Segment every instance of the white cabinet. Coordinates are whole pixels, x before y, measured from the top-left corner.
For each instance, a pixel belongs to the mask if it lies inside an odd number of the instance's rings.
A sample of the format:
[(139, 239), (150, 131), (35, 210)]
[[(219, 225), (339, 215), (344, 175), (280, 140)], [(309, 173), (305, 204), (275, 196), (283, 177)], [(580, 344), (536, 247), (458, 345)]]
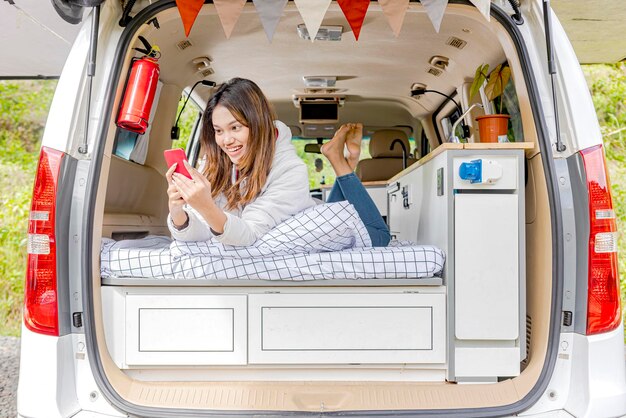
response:
[(238, 288), (240, 295), (213, 289), (212, 294), (197, 294), (199, 289), (176, 287), (161, 288), (156, 291), (140, 287), (104, 286), (103, 295), (107, 346), (115, 363), (123, 369), (181, 366), (295, 365), (299, 367), (326, 365), (369, 365), (428, 364), (430, 370), (443, 369), (446, 361), (446, 297), (444, 287), (430, 287), (422, 293), (406, 293), (390, 290), (360, 293), (355, 289), (342, 288), (333, 292), (312, 290), (308, 292), (262, 293), (256, 288)]
[(498, 377), (519, 375), (521, 361), (525, 356), (525, 303), (524, 179), (524, 151), (511, 144), (506, 147), (489, 149), (483, 144), (444, 144), (409, 169), (392, 179), (388, 187), (389, 223), (391, 233), (398, 239), (410, 239), (422, 244), (436, 245), (446, 253), (446, 262), (443, 278), (447, 293), (448, 379), (460, 381), (495, 381)]
[(211, 364), (230, 365), (246, 364), (247, 329), (246, 295), (191, 295), (128, 294), (125, 298), (126, 305), (125, 350), (125, 364), (129, 366), (138, 365), (207, 365)]
[(514, 194), (456, 194), (455, 199), (455, 327), (455, 335), (457, 339), (472, 340), (516, 340), (519, 334), (519, 277), (518, 196)]
[(420, 215), (419, 215), (420, 201), (422, 197), (422, 186), (423, 173), (419, 169), (409, 174), (400, 181), (394, 182), (387, 187), (388, 201), (388, 223), (392, 239), (416, 241), (418, 233)]
[(249, 294), (249, 363), (254, 364), (344, 364), (445, 363), (445, 294), (390, 294), (378, 293), (371, 294)]

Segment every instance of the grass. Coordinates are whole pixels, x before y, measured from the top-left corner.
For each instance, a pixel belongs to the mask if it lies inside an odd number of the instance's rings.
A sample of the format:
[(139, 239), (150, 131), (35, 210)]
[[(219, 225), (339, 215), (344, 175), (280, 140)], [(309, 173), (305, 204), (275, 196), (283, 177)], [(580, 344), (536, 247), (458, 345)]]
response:
[[(0, 189), (2, 193), (0, 197), (0, 335), (19, 335), (20, 330), (24, 279), (26, 260), (25, 256), (27, 221), (33, 180), (44, 123), (56, 84), (56, 81), (0, 81)], [(613, 65), (596, 65), (583, 67), (601, 126), (612, 185), (614, 204), (618, 218), (620, 259), (619, 263), (623, 307), (626, 301), (626, 63)], [(335, 179), (325, 159), (320, 171), (315, 170), (315, 159), (321, 156), (303, 153), (304, 141), (297, 141), (296, 146), (299, 154), (309, 163), (311, 186), (318, 188), (322, 175), (329, 184)], [(186, 138), (191, 130), (196, 111), (189, 103), (181, 119), (181, 138)], [(175, 142), (173, 146), (185, 148), (187, 142), (183, 139)]]
[(24, 278), (26, 262), (26, 242), (27, 222), (34, 177), (45, 120), (57, 81), (19, 82), (2, 81), (0, 85), (0, 189), (2, 193), (0, 197), (0, 335), (19, 335), (21, 320)]
[(611, 184), (611, 188), (614, 206), (617, 216), (619, 236), (618, 241), (618, 252), (621, 256), (619, 260), (620, 282), (623, 312), (626, 305), (626, 62), (614, 65), (596, 65), (582, 66), (592, 96), (598, 119), (600, 123)]

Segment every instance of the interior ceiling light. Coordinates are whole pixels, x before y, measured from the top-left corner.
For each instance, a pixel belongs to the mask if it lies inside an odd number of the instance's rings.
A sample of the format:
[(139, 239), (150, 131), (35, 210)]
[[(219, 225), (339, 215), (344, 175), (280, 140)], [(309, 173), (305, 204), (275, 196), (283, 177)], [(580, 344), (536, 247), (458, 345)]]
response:
[(411, 97), (415, 97), (419, 100), (424, 92), (427, 90), (427, 85), (423, 83), (413, 83), (411, 86)]
[(445, 70), (449, 63), (449, 58), (444, 56), (433, 56), (429, 61), (430, 64), (434, 67), (443, 70)]
[[(343, 26), (335, 26), (321, 25), (315, 37), (315, 40), (320, 41), (341, 41), (342, 37), (343, 30)], [(311, 39), (305, 24), (303, 23), (297, 26), (297, 32), (300, 38), (307, 40), (311, 40)]]
[(197, 72), (201, 74), (204, 78), (211, 75), (215, 72), (214, 71), (211, 66), (212, 60), (209, 56), (204, 56), (198, 57), (192, 60), (192, 62), (195, 67)]
[(327, 88), (334, 87), (336, 84), (337, 76), (303, 76), (303, 80), (306, 88)]

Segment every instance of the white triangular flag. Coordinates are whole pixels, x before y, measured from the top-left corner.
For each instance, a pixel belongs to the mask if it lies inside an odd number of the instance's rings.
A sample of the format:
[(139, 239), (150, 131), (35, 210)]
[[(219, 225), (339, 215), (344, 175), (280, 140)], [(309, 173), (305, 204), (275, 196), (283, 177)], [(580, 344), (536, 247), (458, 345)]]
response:
[(379, 0), (379, 3), (381, 6), (389, 24), (396, 38), (398, 37), (402, 26), (405, 15), (409, 5), (409, 0)]
[(490, 21), (490, 14), (491, 0), (470, 0), (470, 1), (480, 12), (487, 20), (488, 21)]
[(252, 0), (255, 6), (269, 42), (271, 42), (276, 29), (282, 14), (282, 12), (288, 0)]
[(437, 33), (439, 32), (445, 9), (448, 3), (448, 0), (420, 0)]
[(313, 42), (320, 27), (326, 12), (332, 0), (294, 0), (295, 3), (303, 19), (311, 40)]

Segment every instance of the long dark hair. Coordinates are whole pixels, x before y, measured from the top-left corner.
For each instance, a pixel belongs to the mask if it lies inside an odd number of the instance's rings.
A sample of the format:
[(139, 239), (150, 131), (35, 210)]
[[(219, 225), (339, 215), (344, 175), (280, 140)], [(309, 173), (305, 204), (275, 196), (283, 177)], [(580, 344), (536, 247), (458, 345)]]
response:
[[(274, 124), (275, 114), (269, 102), (258, 86), (250, 80), (239, 78), (234, 78), (220, 86), (209, 101), (203, 115), (201, 137), (201, 142), (206, 158), (206, 165), (203, 173), (211, 184), (212, 194), (215, 199), (222, 192), (227, 200), (227, 208), (232, 209), (244, 206), (254, 200), (260, 193), (267, 180), (275, 152), (275, 129)], [(215, 138), (215, 132), (212, 121), (212, 113), (218, 105), (227, 108), (238, 121), (249, 128), (249, 136), (246, 147), (246, 152), (238, 162), (239, 178), (233, 182), (231, 175), (233, 164), (227, 155), (217, 144)]]

